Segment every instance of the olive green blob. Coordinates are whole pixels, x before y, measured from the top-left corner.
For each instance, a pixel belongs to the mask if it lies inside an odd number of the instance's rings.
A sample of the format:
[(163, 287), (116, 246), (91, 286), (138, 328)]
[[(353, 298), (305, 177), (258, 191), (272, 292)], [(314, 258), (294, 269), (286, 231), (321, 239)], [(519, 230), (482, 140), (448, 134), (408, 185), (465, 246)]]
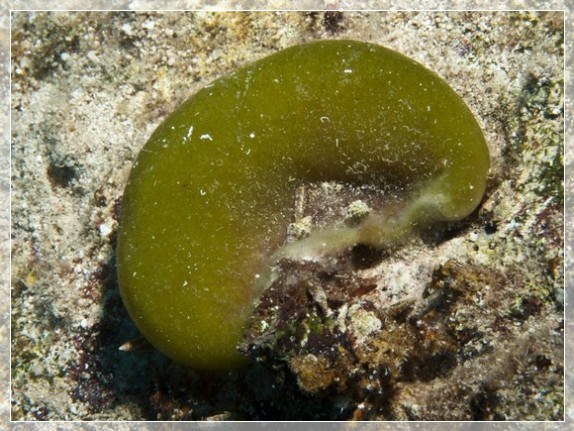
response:
[[(118, 269), (121, 294), (128, 311), (142, 334), (157, 348), (178, 362), (202, 369), (222, 370), (242, 366), (246, 360), (235, 350), (268, 273), (269, 256), (317, 254), (361, 242), (384, 246), (398, 240), (416, 225), (463, 218), (475, 209), (484, 193), (490, 155), (481, 132), (469, 109), (445, 82), (419, 64), (395, 52), (371, 44), (349, 41), (325, 41), (289, 48), (254, 63), (208, 85), (184, 103), (159, 126), (140, 153), (133, 168), (123, 197), (118, 248)], [(392, 184), (404, 190), (404, 215), (390, 223), (375, 214), (356, 228), (323, 230), (287, 249), (282, 247), (289, 222), (296, 188), (303, 183), (331, 180), (352, 183)]]

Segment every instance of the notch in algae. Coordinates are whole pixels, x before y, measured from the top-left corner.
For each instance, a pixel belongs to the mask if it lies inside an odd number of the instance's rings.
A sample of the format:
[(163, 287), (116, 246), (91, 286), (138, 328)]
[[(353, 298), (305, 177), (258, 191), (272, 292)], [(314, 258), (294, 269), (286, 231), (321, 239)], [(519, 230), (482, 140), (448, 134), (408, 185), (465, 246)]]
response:
[[(466, 105), (442, 79), (409, 58), (377, 45), (351, 41), (323, 41), (288, 48), (220, 78), (188, 99), (157, 128), (137, 158), (124, 193), (118, 247), (118, 270), (120, 290), (127, 310), (143, 335), (157, 348), (178, 362), (201, 369), (230, 370), (247, 362), (235, 349), (275, 259), (285, 256), (311, 257), (361, 242), (381, 247), (397, 243), (417, 226), (463, 218), (475, 209), (484, 193), (490, 155), (479, 127)], [(298, 185), (318, 181), (402, 185), (402, 213), (391, 222), (374, 213), (355, 228), (325, 229), (291, 245), (281, 248), (291, 213), (293, 196)], [(360, 176), (350, 168), (359, 162), (369, 169)]]

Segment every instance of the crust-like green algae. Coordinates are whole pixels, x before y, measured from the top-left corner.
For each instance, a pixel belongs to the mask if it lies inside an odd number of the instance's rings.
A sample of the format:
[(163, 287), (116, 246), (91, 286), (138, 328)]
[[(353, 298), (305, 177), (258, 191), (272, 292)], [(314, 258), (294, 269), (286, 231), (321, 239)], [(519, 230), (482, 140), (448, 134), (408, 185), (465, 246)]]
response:
[[(376, 45), (350, 41), (324, 41), (289, 48), (254, 63), (212, 83), (190, 98), (158, 127), (140, 153), (132, 171), (123, 197), (118, 248), (118, 269), (120, 289), (126, 307), (142, 334), (157, 348), (180, 363), (203, 369), (233, 369), (247, 362), (235, 349), (275, 259), (283, 257), (311, 258), (358, 243), (383, 247), (395, 244), (411, 232), (436, 221), (451, 221), (463, 218), (475, 209), (484, 193), (490, 155), (479, 127), (466, 105), (445, 82), (419, 64), (395, 52)], [(291, 215), (295, 191), (301, 184), (320, 181), (335, 181), (353, 184), (391, 184), (401, 191), (401, 211), (391, 217), (371, 212), (358, 226), (320, 230), (301, 240), (282, 248)]]

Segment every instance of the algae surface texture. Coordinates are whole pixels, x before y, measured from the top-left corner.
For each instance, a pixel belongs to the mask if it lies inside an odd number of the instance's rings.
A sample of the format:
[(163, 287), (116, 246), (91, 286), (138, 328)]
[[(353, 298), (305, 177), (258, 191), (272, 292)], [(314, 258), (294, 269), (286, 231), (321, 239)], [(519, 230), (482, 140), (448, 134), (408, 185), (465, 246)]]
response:
[[(168, 356), (185, 365), (200, 369), (227, 370), (247, 364), (236, 348), (260, 294), (274, 279), (273, 266), (282, 259), (312, 261), (323, 260), (357, 245), (371, 245), (387, 250), (416, 229), (421, 230), (432, 222), (459, 220), (473, 211), (484, 196), (490, 155), (479, 126), (464, 103), (443, 81), (414, 61), (380, 46), (347, 40), (308, 43), (285, 49), (211, 83), (188, 100), (159, 126), (138, 156), (123, 196), (118, 243), (118, 276), (121, 295), (132, 318), (146, 339)], [(309, 237), (283, 247), (297, 189), (305, 185), (338, 181), (343, 187), (353, 184), (396, 190), (385, 194), (383, 208), (353, 227), (332, 226), (310, 233)]]
[[(560, 12), (194, 12), (179, 13), (91, 12), (12, 12), (12, 416), (14, 420), (556, 420), (564, 419), (563, 131), (564, 121), (564, 14)], [(354, 40), (383, 46), (415, 60), (447, 82), (469, 108), (483, 132), (491, 156), (485, 196), (469, 217), (428, 227), (397, 246), (382, 249), (366, 245), (336, 249), (326, 258), (304, 260), (299, 253), (288, 253), (280, 261), (237, 346), (251, 361), (239, 370), (223, 373), (204, 372), (177, 364), (147, 343), (131, 320), (119, 294), (115, 254), (123, 193), (136, 158), (156, 128), (184, 101), (219, 78), (288, 47), (327, 39)], [(277, 223), (283, 231), (259, 229), (257, 206), (241, 215), (226, 209), (250, 234), (250, 244), (298, 244), (331, 225), (353, 230), (382, 209), (401, 210), (402, 183), (388, 188), (372, 182), (348, 181), (349, 170), (338, 176), (304, 176), (305, 182), (273, 191), (273, 178), (267, 185), (286, 207)], [(216, 197), (219, 184), (196, 185), (190, 176), (181, 193), (204, 190), (196, 199)], [(245, 143), (263, 137), (258, 130), (244, 130), (243, 153), (222, 162), (239, 163), (250, 149)], [(197, 129), (190, 133), (207, 145), (217, 145), (217, 136)], [(352, 165), (356, 180), (374, 175), (371, 166)], [(343, 85), (328, 75), (323, 83), (328, 89)], [(331, 123), (318, 117), (317, 134)], [(318, 154), (318, 163), (336, 153)]]

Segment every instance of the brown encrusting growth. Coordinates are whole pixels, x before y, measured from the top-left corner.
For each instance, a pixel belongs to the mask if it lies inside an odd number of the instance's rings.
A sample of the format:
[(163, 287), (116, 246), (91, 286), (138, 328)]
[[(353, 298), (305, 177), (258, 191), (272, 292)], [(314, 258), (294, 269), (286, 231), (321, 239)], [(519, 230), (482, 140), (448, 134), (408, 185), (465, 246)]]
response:
[[(242, 348), (253, 359), (272, 368), (284, 367), (294, 374), (301, 392), (323, 397), (344, 396), (351, 405), (362, 406), (364, 419), (389, 420), (497, 420), (512, 419), (517, 411), (531, 414), (533, 418), (546, 416), (558, 421), (564, 412), (555, 403), (562, 395), (561, 377), (563, 373), (562, 352), (563, 320), (539, 316), (553, 316), (555, 304), (546, 292), (527, 294), (527, 281), (518, 267), (503, 273), (486, 267), (464, 264), (449, 260), (434, 270), (419, 299), (382, 304), (372, 292), (373, 279), (358, 277), (345, 261), (352, 260), (353, 250), (321, 263), (280, 261), (277, 280), (264, 294)], [(448, 397), (424, 395), (427, 386), (448, 390)], [(545, 319), (545, 327), (525, 330), (529, 319)], [(535, 411), (531, 393), (545, 394), (539, 410)], [(557, 386), (548, 393), (544, 392), (544, 381), (553, 380)], [(449, 404), (448, 409), (437, 411), (431, 406), (438, 401)], [(517, 381), (529, 383), (521, 388), (513, 387)], [(478, 364), (483, 365), (482, 373), (473, 372)], [(514, 398), (507, 398), (511, 389)]]

